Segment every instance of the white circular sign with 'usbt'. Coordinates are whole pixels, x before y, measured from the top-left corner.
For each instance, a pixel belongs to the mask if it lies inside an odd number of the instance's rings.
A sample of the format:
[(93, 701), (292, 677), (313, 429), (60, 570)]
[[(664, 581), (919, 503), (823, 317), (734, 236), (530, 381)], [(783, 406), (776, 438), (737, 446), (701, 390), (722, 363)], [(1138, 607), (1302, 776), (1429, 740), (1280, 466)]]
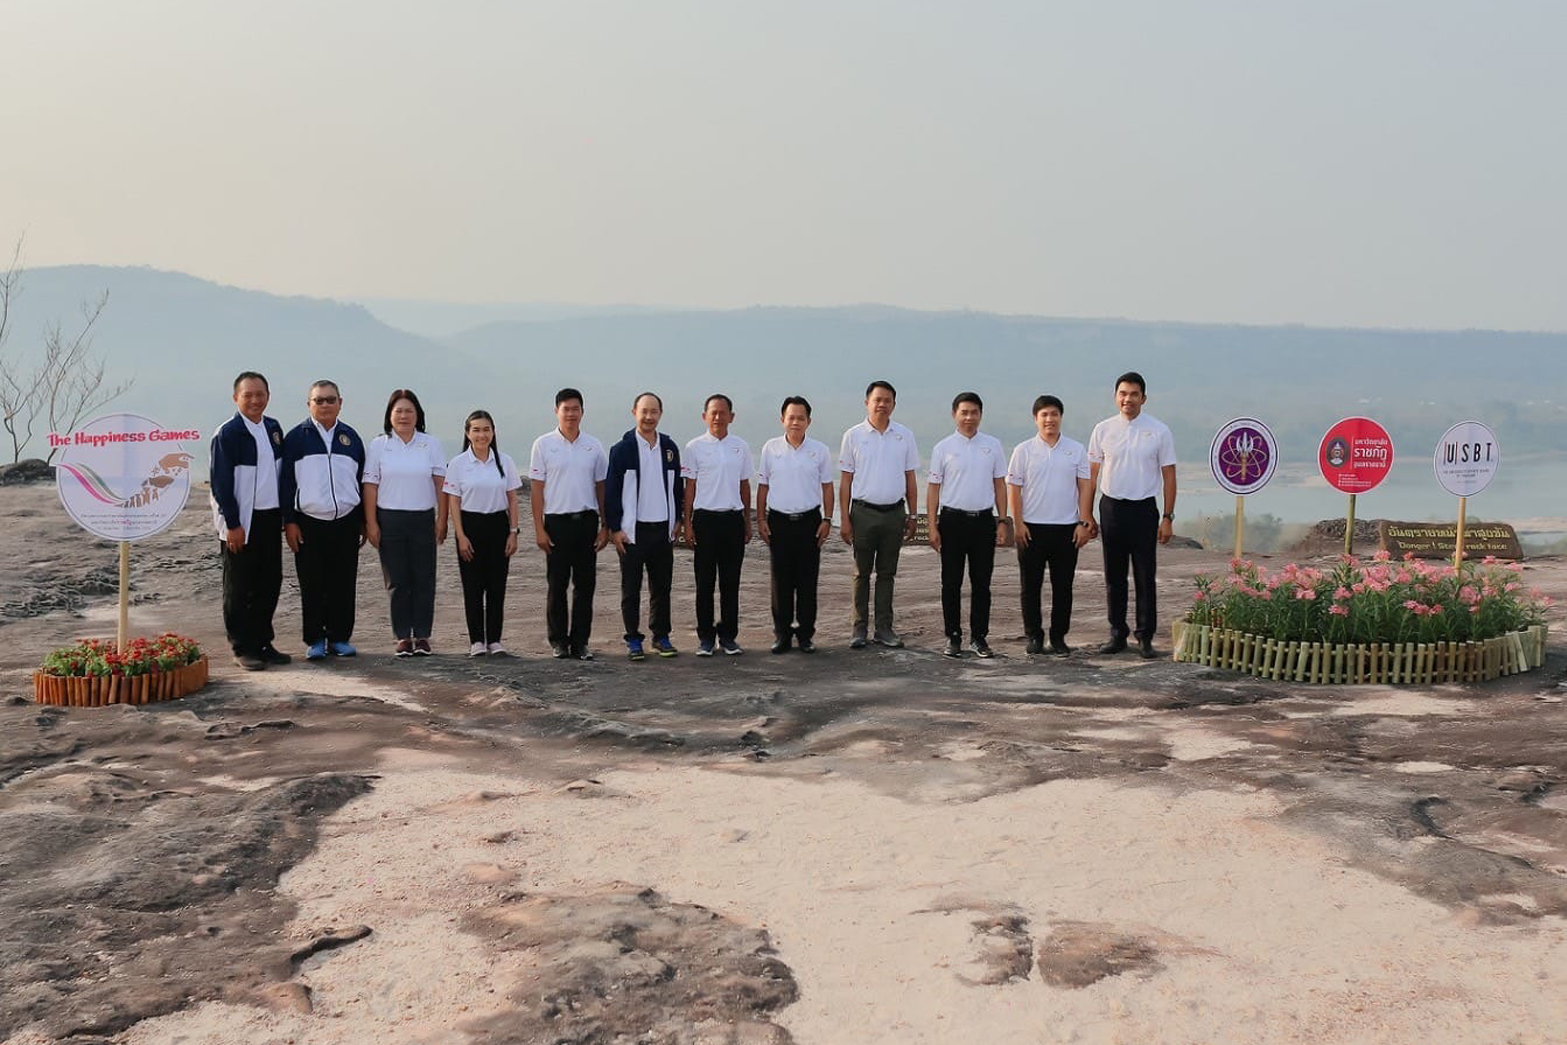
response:
[(1438, 481), (1447, 492), (1457, 497), (1471, 497), (1484, 490), (1495, 476), (1500, 460), (1500, 451), (1494, 432), (1482, 422), (1462, 421), (1448, 429), (1436, 446), (1434, 457), (1434, 469)]

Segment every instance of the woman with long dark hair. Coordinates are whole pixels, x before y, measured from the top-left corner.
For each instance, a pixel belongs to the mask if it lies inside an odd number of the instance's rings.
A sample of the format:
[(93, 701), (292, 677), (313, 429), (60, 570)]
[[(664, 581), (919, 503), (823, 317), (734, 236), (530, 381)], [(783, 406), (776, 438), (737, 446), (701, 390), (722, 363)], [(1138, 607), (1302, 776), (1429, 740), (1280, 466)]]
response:
[(442, 491), (447, 465), (438, 440), (425, 432), (425, 414), (416, 394), (408, 389), (396, 389), (388, 399), (383, 424), (383, 434), (373, 439), (366, 451), (363, 485), (367, 540), (378, 550), (389, 598), (397, 657), (431, 654), (430, 636), (433, 628), (437, 546), (444, 541), (446, 532), (446, 506)]
[(475, 410), (465, 419), (463, 452), (449, 462), (443, 488), (455, 538), (470, 644), (470, 656), (507, 655), (500, 641), (510, 557), (515, 554), (518, 540), (518, 494), (521, 483), (513, 458), (499, 451), (493, 418), (486, 410)]

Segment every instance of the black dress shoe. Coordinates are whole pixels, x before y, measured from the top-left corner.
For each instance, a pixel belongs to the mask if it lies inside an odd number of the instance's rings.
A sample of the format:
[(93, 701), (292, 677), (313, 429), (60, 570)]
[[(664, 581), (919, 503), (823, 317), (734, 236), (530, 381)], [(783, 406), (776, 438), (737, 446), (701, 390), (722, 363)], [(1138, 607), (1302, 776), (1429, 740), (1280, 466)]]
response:
[(1101, 655), (1109, 655), (1118, 654), (1127, 650), (1128, 644), (1124, 638), (1117, 638), (1109, 641), (1100, 646), (1096, 652)]
[(1144, 659), (1155, 659), (1158, 655), (1152, 643), (1151, 639), (1143, 639), (1139, 641), (1139, 655)]
[(1039, 655), (1045, 653), (1045, 646), (1043, 638), (1037, 637), (1033, 637), (1028, 640), (1025, 652), (1030, 655)]
[(864, 649), (868, 646), (866, 631), (862, 628), (854, 631), (850, 641), (849, 648), (857, 650)]
[[(788, 636), (775, 639), (770, 651), (774, 654), (783, 654), (788, 652), (791, 646), (791, 640)], [(804, 647), (806, 640), (802, 640), (802, 650)]]
[(944, 656), (951, 658), (960, 658), (962, 650), (961, 638), (954, 636), (950, 636), (947, 640), (944, 648), (942, 652)]
[(246, 671), (258, 671), (265, 670), (267, 666), (267, 661), (257, 653), (247, 651), (243, 652), (236, 652), (234, 656), (235, 663)]
[(1062, 639), (1051, 639), (1049, 646), (1050, 653), (1056, 656), (1065, 657), (1071, 654), (1071, 648)]
[(814, 654), (817, 649), (812, 639), (801, 637), (797, 639), (797, 644), (800, 652), (807, 654)]
[(564, 642), (551, 643), (552, 656), (556, 659), (566, 659), (571, 656), (571, 650), (568, 644)]
[(288, 654), (282, 652), (269, 644), (261, 648), (258, 655), (269, 665), (283, 665), (291, 663), (292, 657)]

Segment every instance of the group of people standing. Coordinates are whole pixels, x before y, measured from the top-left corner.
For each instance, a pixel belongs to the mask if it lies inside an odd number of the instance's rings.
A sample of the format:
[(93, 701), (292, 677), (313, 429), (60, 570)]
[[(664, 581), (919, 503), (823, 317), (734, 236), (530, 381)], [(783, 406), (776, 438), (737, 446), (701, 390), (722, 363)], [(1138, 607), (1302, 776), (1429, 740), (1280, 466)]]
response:
[[(671, 596), (675, 545), (682, 534), (692, 550), (698, 656), (738, 655), (739, 581), (746, 548), (753, 540), (752, 485), (755, 479), (755, 533), (770, 550), (773, 653), (814, 652), (821, 550), (830, 538), (836, 502), (839, 537), (854, 550), (851, 648), (904, 646), (894, 626), (894, 587), (901, 547), (917, 528), (919, 450), (912, 430), (892, 419), (897, 391), (880, 379), (865, 389), (866, 420), (845, 431), (835, 464), (828, 446), (808, 436), (812, 406), (803, 396), (787, 396), (779, 409), (782, 434), (764, 443), (759, 458), (730, 427), (736, 414), (730, 397), (716, 392), (703, 403), (704, 433), (682, 447), (660, 431), (663, 401), (651, 391), (634, 398), (633, 427), (609, 448), (582, 430), (584, 396), (571, 387), (555, 394), (555, 427), (534, 440), (527, 464), (533, 541), (546, 557), (548, 640), (554, 657), (589, 660), (598, 554), (612, 544), (619, 556), (624, 647), (630, 660), (673, 656)], [(265, 376), (246, 370), (234, 382), (235, 415), (216, 432), (211, 445), (211, 501), (222, 559), (224, 624), (238, 665), (252, 671), (291, 661), (274, 643), (272, 620), (281, 590), (283, 543), (295, 554), (307, 660), (352, 656), (358, 557), (365, 542), (377, 550), (387, 590), (397, 657), (431, 655), (437, 549), (454, 536), (472, 656), (500, 656), (509, 563), (519, 547), (521, 475), (512, 457), (500, 451), (493, 416), (477, 409), (464, 420), (462, 453), (447, 460), (412, 389), (396, 389), (386, 400), (382, 433), (367, 443), (341, 419), (342, 393), (332, 380), (316, 381), (307, 393), (308, 417), (287, 432), (266, 413), (271, 393)], [(1116, 414), (1095, 426), (1087, 447), (1062, 434), (1063, 402), (1044, 394), (1032, 404), (1036, 432), (1007, 455), (1000, 441), (980, 430), (985, 406), (976, 392), (962, 392), (951, 403), (955, 431), (934, 446), (925, 497), (931, 546), (940, 556), (945, 655), (963, 655), (962, 583), (969, 583), (968, 651), (987, 659), (995, 549), (1013, 538), (1020, 570), (1027, 653), (1066, 655), (1077, 554), (1094, 537), (1103, 542), (1110, 636), (1099, 653), (1119, 653), (1134, 636), (1143, 657), (1154, 657), (1156, 545), (1170, 540), (1176, 492), (1174, 444), (1169, 428), (1144, 411), (1146, 382), (1133, 371), (1115, 381)], [(1129, 569), (1136, 595), (1135, 626), (1127, 626)], [(1046, 576), (1053, 590), (1047, 630), (1041, 604)], [(648, 590), (647, 634), (641, 618), (644, 579)]]

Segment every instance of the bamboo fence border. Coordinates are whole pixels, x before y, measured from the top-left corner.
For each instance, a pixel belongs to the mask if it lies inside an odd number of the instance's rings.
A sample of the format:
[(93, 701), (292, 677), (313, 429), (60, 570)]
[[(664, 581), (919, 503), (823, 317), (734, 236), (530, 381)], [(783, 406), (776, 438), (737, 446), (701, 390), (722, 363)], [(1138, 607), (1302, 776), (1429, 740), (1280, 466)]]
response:
[(96, 707), (114, 704), (147, 704), (183, 697), (200, 689), (209, 681), (209, 660), (204, 656), (196, 662), (165, 672), (154, 672), (137, 676), (57, 676), (41, 672), (34, 672), (35, 700), (39, 704), (59, 706)]
[(1548, 626), (1538, 625), (1483, 641), (1428, 643), (1331, 644), (1320, 642), (1283, 642), (1253, 634), (1178, 621), (1171, 627), (1175, 660), (1234, 671), (1259, 678), (1313, 684), (1362, 684), (1425, 685), (1454, 682), (1480, 682), (1539, 668), (1544, 663)]

